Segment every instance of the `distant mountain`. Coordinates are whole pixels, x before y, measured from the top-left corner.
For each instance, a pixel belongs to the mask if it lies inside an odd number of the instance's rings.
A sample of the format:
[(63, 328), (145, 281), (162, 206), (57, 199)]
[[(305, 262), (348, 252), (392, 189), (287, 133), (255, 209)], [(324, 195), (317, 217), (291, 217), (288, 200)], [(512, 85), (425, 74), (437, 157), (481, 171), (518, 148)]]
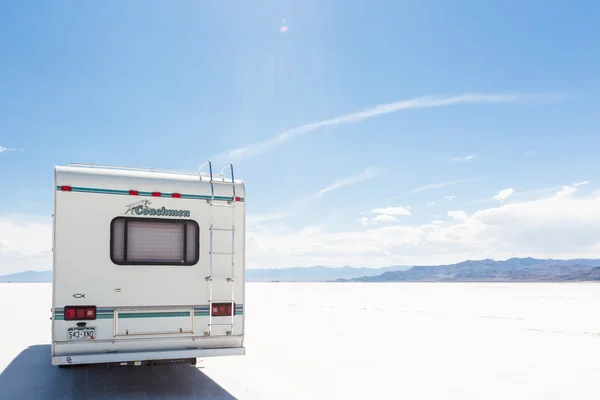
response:
[(416, 266), (404, 271), (391, 271), (375, 276), (367, 276), (358, 278), (337, 280), (343, 282), (414, 282), (418, 281), (425, 282), (461, 282), (476, 281), (495, 282), (499, 281), (506, 282), (517, 281), (528, 282), (594, 280), (600, 280), (600, 260), (594, 259), (584, 259), (562, 260), (526, 258), (514, 258), (503, 261), (498, 261), (487, 259), (474, 261), (470, 260), (451, 265), (431, 266)]
[(274, 281), (283, 282), (319, 282), (334, 281), (340, 279), (349, 279), (374, 276), (387, 272), (408, 270), (410, 266), (395, 266), (383, 268), (371, 268), (341, 267), (337, 268), (321, 266), (315, 266), (311, 267), (301, 267), (274, 269), (246, 269), (246, 281), (251, 282), (270, 282)]
[[(600, 281), (600, 259), (584, 259), (562, 260), (526, 258), (512, 258), (504, 261), (497, 261), (489, 259), (464, 261), (456, 264), (432, 266), (394, 266), (385, 268), (329, 267), (321, 266), (272, 269), (246, 269), (246, 278), (247, 282), (471, 282), (519, 282)], [(52, 282), (52, 271), (27, 271), (0, 277), (0, 282)]]
[[(246, 269), (246, 280), (250, 282), (269, 282), (273, 281), (288, 282), (318, 282), (333, 281), (339, 279), (348, 279), (360, 277), (378, 275), (384, 272), (392, 271), (405, 270), (411, 267), (396, 266), (384, 268), (363, 268), (345, 267), (337, 268), (318, 266), (315, 267), (279, 269)], [(0, 276), (0, 282), (52, 282), (52, 271), (27, 271), (25, 272), (2, 276)]]
[(52, 282), (52, 271), (24, 271), (26, 272), (17, 273), (1, 276), (0, 277), (0, 282), (30, 283), (48, 283)]

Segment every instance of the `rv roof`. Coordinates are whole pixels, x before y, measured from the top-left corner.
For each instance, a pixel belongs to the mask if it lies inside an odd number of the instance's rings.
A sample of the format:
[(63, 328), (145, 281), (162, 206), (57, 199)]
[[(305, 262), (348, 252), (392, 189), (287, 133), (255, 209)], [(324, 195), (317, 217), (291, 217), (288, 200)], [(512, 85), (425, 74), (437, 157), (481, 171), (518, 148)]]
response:
[[(192, 171), (183, 171), (149, 168), (144, 168), (120, 166), (96, 165), (92, 164), (69, 164), (66, 166), (57, 166), (56, 170), (65, 172), (69, 171), (92, 175), (117, 176), (176, 180), (189, 181), (196, 181), (200, 178), (201, 181), (210, 182), (210, 175), (208, 172)], [(225, 176), (220, 173), (213, 173), (213, 182), (231, 182), (231, 178)], [(241, 184), (242, 180), (235, 179), (236, 183)]]

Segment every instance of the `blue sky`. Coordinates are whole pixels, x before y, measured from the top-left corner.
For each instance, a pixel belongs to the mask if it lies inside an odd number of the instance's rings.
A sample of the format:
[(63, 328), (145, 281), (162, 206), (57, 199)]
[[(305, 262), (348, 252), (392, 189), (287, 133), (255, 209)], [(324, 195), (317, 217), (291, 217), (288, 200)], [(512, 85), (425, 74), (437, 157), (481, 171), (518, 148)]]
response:
[[(94, 4), (67, 1), (56, 4), (7, 1), (0, 3), (0, 169), (4, 190), (0, 194), (0, 258), (6, 271), (48, 268), (48, 218), (52, 212), (53, 166), (74, 162), (145, 166), (195, 170), (207, 157), (224, 164), (231, 159), (248, 188), (248, 267), (283, 267), (314, 264), (375, 266), (451, 262), (470, 257), (549, 256), (600, 256), (600, 235), (585, 248), (571, 244), (513, 242), (525, 229), (507, 221), (522, 220), (523, 210), (548, 210), (529, 225), (553, 237), (591, 235), (598, 180), (600, 57), (600, 4), (592, 1), (564, 2), (385, 1), (381, 2), (302, 1), (219, 2), (110, 1)], [(569, 214), (572, 207), (587, 211), (580, 217)], [(493, 197), (505, 189), (510, 195), (501, 201)]]

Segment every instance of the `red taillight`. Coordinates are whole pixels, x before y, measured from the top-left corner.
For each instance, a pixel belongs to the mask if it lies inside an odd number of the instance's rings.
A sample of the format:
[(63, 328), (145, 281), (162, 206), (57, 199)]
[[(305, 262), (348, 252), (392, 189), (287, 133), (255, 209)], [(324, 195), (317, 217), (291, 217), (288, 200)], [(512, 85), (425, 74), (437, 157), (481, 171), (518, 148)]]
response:
[(235, 201), (238, 202), (242, 201), (241, 200), (241, 198), (239, 197), (235, 197)]
[(66, 306), (64, 310), (64, 320), (96, 320), (96, 306)]
[(129, 194), (132, 195), (137, 195), (135, 196), (139, 195), (139, 191), (135, 190), (129, 190)]
[(172, 192), (171, 197), (176, 198), (181, 198), (181, 194), (179, 193), (173, 193)]
[(75, 319), (75, 309), (69, 308), (70, 309), (65, 309), (65, 311), (64, 316), (65, 320), (71, 320)]
[(231, 303), (214, 303), (212, 306), (212, 316), (231, 316), (233, 308)]
[(75, 318), (78, 319), (85, 319), (86, 314), (85, 313), (85, 309), (81, 308), (76, 308), (75, 311)]
[(60, 190), (63, 191), (72, 191), (72, 188), (73, 187), (64, 185), (60, 187)]
[(152, 192), (152, 196), (155, 197), (161, 197), (161, 192)]

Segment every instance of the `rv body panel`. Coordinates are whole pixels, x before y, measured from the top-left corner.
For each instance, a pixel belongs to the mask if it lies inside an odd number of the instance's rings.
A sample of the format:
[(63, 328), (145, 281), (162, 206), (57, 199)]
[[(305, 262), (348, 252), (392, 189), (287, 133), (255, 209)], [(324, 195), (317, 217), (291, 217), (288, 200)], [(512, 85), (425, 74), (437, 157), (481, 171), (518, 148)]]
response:
[[(55, 167), (55, 196), (53, 266), (52, 363), (60, 363), (56, 357), (66, 357), (74, 354), (91, 356), (146, 352), (214, 349), (210, 354), (219, 354), (216, 348), (243, 350), (244, 325), (245, 239), (245, 188), (241, 181), (232, 182), (221, 176), (211, 179), (205, 176), (116, 169), (73, 167)], [(94, 306), (96, 315), (92, 320), (71, 319), (66, 310), (68, 306)], [(210, 316), (213, 303), (233, 303), (233, 316)], [(213, 229), (211, 258), (211, 218)]]

